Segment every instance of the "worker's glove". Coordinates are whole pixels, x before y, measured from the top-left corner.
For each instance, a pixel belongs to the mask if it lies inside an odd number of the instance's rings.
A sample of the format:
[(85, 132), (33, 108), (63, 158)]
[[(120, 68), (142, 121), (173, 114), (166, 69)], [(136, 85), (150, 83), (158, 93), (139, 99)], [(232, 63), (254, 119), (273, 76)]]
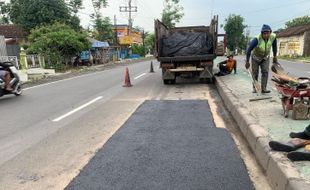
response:
[(273, 57), (273, 63), (275, 64), (279, 64), (278, 61), (277, 57)]
[(245, 68), (248, 69), (250, 68), (250, 64), (249, 61), (246, 61)]

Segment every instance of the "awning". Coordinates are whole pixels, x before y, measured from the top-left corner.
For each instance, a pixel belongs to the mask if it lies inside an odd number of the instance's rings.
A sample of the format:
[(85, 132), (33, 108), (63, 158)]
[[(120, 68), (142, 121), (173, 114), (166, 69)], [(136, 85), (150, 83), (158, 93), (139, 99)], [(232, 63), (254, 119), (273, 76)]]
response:
[(92, 44), (92, 48), (109, 48), (109, 43), (108, 42), (94, 41)]

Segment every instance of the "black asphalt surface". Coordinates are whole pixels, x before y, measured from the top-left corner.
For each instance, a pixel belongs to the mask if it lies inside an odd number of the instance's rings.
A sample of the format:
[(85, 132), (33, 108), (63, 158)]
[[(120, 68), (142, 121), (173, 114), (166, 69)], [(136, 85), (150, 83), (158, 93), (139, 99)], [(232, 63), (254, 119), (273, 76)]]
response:
[(66, 190), (80, 189), (78, 190), (125, 189), (175, 189), (179, 190), (198, 189), (222, 190), (229, 189), (247, 190), (254, 189), (247, 172), (246, 168), (230, 135), (226, 129), (220, 129), (215, 127), (209, 107), (208, 102), (195, 100), (183, 101), (147, 101), (138, 108), (137, 110), (119, 130), (112, 137), (86, 166), (76, 178), (67, 186)]

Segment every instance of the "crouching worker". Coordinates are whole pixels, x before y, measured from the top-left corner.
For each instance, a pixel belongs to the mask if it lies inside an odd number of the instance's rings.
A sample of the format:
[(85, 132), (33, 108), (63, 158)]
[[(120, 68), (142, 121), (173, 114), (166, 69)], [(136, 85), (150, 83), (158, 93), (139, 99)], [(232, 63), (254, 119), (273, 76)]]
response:
[(214, 75), (218, 76), (224, 76), (232, 73), (233, 69), (234, 70), (234, 74), (238, 73), (237, 72), (237, 61), (234, 59), (232, 54), (228, 56), (227, 55), (227, 60), (224, 61), (219, 63), (219, 67), (220, 71)]

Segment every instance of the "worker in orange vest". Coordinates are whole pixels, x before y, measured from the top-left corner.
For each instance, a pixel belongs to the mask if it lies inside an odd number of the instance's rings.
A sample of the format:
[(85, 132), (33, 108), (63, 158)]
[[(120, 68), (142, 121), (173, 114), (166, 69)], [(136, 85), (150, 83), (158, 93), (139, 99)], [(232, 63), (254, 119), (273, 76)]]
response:
[(220, 71), (214, 75), (218, 76), (224, 76), (232, 73), (233, 69), (234, 70), (234, 74), (238, 73), (237, 72), (237, 62), (234, 58), (233, 54), (231, 54), (227, 56), (228, 59), (224, 61), (223, 61), (218, 64), (219, 66)]

